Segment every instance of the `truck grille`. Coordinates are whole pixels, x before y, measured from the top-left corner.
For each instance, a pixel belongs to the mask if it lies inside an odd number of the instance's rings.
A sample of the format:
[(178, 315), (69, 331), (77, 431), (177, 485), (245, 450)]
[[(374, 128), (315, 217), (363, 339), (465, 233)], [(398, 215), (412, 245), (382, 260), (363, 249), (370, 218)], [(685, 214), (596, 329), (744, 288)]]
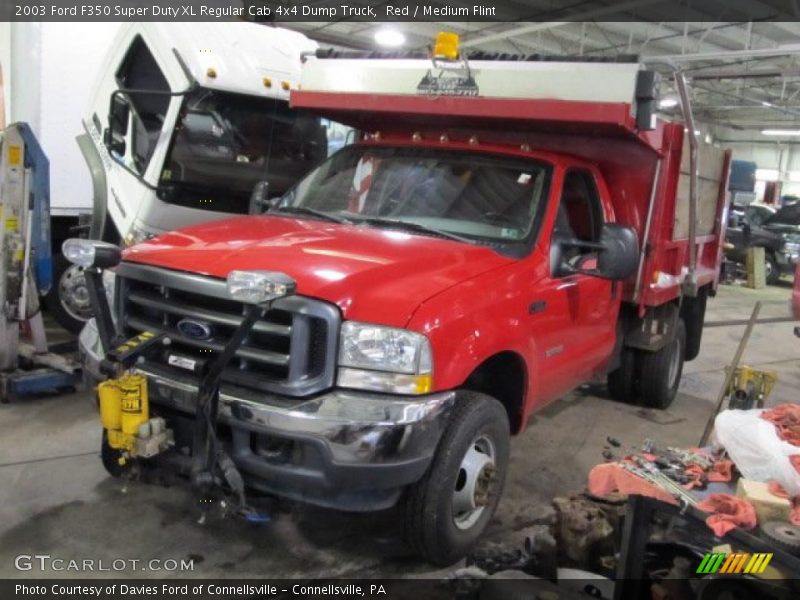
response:
[[(214, 359), (221, 351), (243, 318), (244, 305), (228, 297), (225, 281), (209, 277), (123, 262), (118, 268), (117, 302), (119, 322), (125, 336), (129, 337), (146, 330), (166, 333), (171, 342), (148, 360), (158, 362), (160, 368), (174, 371), (177, 376), (185, 377), (193, 371), (184, 367), (191, 364), (200, 365)], [(340, 313), (333, 305), (300, 296), (292, 296), (276, 300), (262, 320), (258, 321), (224, 372), (223, 381), (260, 391), (297, 396), (313, 394), (333, 385)]]

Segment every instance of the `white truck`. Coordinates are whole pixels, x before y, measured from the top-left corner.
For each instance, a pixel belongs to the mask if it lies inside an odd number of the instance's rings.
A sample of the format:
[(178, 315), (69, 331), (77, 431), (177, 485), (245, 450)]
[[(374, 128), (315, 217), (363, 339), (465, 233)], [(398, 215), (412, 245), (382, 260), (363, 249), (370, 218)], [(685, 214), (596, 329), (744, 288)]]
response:
[[(89, 237), (128, 245), (164, 231), (248, 211), (251, 193), (258, 182), (269, 181), (269, 196), (282, 194), (314, 165), (345, 142), (346, 129), (289, 108), (289, 92), (298, 85), (302, 53), (315, 51), (317, 43), (296, 32), (249, 22), (202, 23), (133, 23), (120, 26), (110, 45), (106, 40), (103, 60), (93, 86), (78, 145), (91, 175), (92, 193), (82, 212), (90, 214)], [(62, 325), (77, 332), (92, 315), (82, 273), (60, 256), (61, 241), (69, 235), (69, 227), (54, 227), (54, 285), (46, 301), (50, 311)], [(59, 156), (52, 156), (45, 134), (45, 147), (57, 171)], [(56, 180), (52, 194), (57, 203), (59, 191)], [(43, 110), (42, 129), (46, 126), (47, 111)], [(68, 225), (78, 224), (74, 215)]]

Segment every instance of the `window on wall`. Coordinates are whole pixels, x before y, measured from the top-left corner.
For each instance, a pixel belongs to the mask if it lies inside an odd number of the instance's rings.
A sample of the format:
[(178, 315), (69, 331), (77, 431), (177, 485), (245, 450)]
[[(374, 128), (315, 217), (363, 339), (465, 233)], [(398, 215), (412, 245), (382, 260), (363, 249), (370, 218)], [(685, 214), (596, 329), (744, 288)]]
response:
[(151, 158), (164, 122), (170, 101), (170, 96), (166, 95), (170, 90), (168, 83), (155, 58), (141, 37), (137, 36), (133, 41), (116, 73), (116, 79), (119, 87), (124, 90), (135, 90), (127, 94), (131, 107), (131, 122), (129, 142), (129, 158), (134, 169), (140, 174), (144, 172)]

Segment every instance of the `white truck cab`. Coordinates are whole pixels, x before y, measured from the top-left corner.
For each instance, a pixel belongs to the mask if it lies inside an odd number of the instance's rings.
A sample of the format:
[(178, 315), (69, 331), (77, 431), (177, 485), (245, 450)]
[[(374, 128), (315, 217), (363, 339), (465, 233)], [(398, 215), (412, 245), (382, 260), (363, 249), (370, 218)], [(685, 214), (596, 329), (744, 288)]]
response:
[(298, 84), (302, 52), (315, 51), (317, 44), (297, 32), (246, 22), (226, 23), (135, 23), (121, 29), (99, 74), (84, 126), (87, 136), (79, 142), (93, 174), (95, 202), (92, 237), (115, 238), (127, 243), (182, 226), (247, 212), (249, 196), (256, 182), (268, 179), (272, 193), (279, 194), (327, 154), (327, 133), (320, 121), (288, 109), (289, 91)]

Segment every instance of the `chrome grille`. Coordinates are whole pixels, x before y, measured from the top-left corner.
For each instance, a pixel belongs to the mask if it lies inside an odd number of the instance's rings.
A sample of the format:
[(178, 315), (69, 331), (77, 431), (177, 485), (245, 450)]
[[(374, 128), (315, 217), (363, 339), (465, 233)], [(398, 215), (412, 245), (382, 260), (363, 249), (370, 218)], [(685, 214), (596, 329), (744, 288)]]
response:
[[(244, 305), (229, 298), (224, 280), (131, 263), (122, 263), (118, 268), (118, 316), (125, 336), (131, 336), (146, 330), (166, 333), (171, 343), (150, 359), (163, 368), (174, 370), (177, 375), (186, 376), (187, 370), (170, 365), (170, 357), (179, 357), (200, 363), (212, 360), (219, 354), (243, 318)], [(256, 323), (224, 373), (223, 380), (241, 386), (261, 391), (299, 396), (315, 393), (332, 386), (335, 372), (335, 358), (340, 314), (333, 305), (300, 296), (292, 296), (277, 300), (261, 320)], [(203, 337), (191, 336), (179, 329), (179, 323), (187, 320), (202, 324)]]

